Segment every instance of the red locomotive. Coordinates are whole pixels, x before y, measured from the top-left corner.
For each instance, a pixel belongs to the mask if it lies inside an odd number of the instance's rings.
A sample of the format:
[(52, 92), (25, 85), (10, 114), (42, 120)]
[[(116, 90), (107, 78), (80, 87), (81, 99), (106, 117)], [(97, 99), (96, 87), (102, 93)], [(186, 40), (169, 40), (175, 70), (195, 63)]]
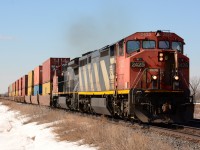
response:
[(120, 53), (122, 55), (118, 55), (116, 60), (117, 90), (126, 89), (130, 90), (128, 98), (129, 114), (133, 114), (143, 122), (160, 122), (167, 121), (165, 122), (173, 121), (178, 122), (187, 121), (193, 117), (193, 104), (189, 89), (189, 58), (184, 55), (184, 40), (180, 37), (174, 33), (158, 31), (156, 32), (138, 32), (123, 39), (120, 44), (124, 46), (124, 51)]

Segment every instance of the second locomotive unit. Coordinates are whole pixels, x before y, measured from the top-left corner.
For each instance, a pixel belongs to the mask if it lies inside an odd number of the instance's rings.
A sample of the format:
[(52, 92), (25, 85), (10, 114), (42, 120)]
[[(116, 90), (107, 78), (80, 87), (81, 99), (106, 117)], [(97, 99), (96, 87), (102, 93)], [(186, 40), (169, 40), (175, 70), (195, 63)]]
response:
[(68, 63), (62, 66), (64, 71), (62, 77), (55, 77), (54, 80), (53, 93), (51, 105), (56, 107), (60, 107), (73, 110), (78, 110), (84, 112), (103, 114), (129, 119), (137, 119), (145, 123), (150, 122), (184, 122), (192, 119), (194, 108), (189, 88), (189, 58), (184, 53), (184, 40), (179, 36), (174, 33), (158, 31), (154, 32), (137, 32), (115, 43), (106, 46), (101, 49), (89, 52), (84, 54), (80, 57), (75, 58)]

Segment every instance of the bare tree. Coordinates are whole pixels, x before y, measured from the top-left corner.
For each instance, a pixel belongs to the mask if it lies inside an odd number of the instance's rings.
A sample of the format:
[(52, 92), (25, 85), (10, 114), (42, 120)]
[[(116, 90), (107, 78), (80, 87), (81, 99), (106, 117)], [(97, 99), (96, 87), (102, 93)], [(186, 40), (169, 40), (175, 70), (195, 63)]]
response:
[(191, 90), (191, 94), (194, 95), (194, 100), (200, 100), (200, 77), (195, 76), (190, 79)]

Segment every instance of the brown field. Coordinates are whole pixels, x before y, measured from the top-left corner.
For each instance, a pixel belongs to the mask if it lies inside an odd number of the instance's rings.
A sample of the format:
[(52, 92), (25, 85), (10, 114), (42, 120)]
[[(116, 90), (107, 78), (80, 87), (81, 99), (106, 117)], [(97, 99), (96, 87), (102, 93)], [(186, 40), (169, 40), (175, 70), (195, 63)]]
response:
[(56, 133), (56, 137), (58, 141), (83, 141), (79, 144), (89, 144), (104, 150), (146, 150), (157, 149), (168, 150), (174, 148), (170, 143), (165, 141), (163, 137), (160, 138), (157, 134), (148, 132), (140, 128), (132, 127), (125, 125), (118, 124), (114, 124), (109, 121), (104, 117), (93, 117), (85, 115), (81, 115), (78, 113), (73, 113), (67, 112), (63, 110), (53, 109), (46, 107), (41, 107), (36, 105), (22, 104), (11, 101), (4, 100), (0, 100), (2, 103), (10, 108), (9, 110), (16, 110), (21, 112), (17, 117), (27, 117), (31, 118), (23, 123), (26, 124), (32, 122), (37, 122), (38, 124), (49, 123), (53, 122), (51, 126), (55, 130), (52, 130)]

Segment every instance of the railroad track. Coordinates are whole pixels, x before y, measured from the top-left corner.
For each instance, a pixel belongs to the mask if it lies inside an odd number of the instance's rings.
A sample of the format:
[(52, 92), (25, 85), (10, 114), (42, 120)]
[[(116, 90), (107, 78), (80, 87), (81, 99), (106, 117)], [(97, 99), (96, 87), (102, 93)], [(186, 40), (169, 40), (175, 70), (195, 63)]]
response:
[[(194, 142), (196, 142), (200, 143), (200, 121), (198, 120), (194, 120), (191, 122), (195, 122), (195, 126), (197, 125), (198, 127), (193, 127), (189, 125), (171, 124), (173, 125), (158, 125), (154, 124), (154, 125), (138, 123), (139, 122), (134, 122), (134, 125), (131, 121), (127, 121), (127, 122), (123, 120), (114, 118), (106, 117), (108, 121), (109, 122), (113, 124), (121, 124), (121, 125), (133, 128), (138, 128), (150, 131), (164, 134), (168, 136), (177, 137), (175, 138), (180, 138)], [(99, 119), (101, 118), (100, 115), (95, 115), (82, 113), (74, 111), (67, 111), (70, 113), (77, 114), (81, 116), (86, 116), (91, 117), (94, 119)], [(55, 109), (54, 107), (53, 109)]]
[(183, 125), (173, 124), (169, 127), (166, 127), (150, 125), (149, 128), (149, 130), (153, 130), (154, 132), (158, 132), (163, 133), (169, 136), (172, 136), (177, 138), (181, 138), (185, 140), (190, 140), (188, 141), (196, 142), (200, 143), (200, 128), (197, 128)]

